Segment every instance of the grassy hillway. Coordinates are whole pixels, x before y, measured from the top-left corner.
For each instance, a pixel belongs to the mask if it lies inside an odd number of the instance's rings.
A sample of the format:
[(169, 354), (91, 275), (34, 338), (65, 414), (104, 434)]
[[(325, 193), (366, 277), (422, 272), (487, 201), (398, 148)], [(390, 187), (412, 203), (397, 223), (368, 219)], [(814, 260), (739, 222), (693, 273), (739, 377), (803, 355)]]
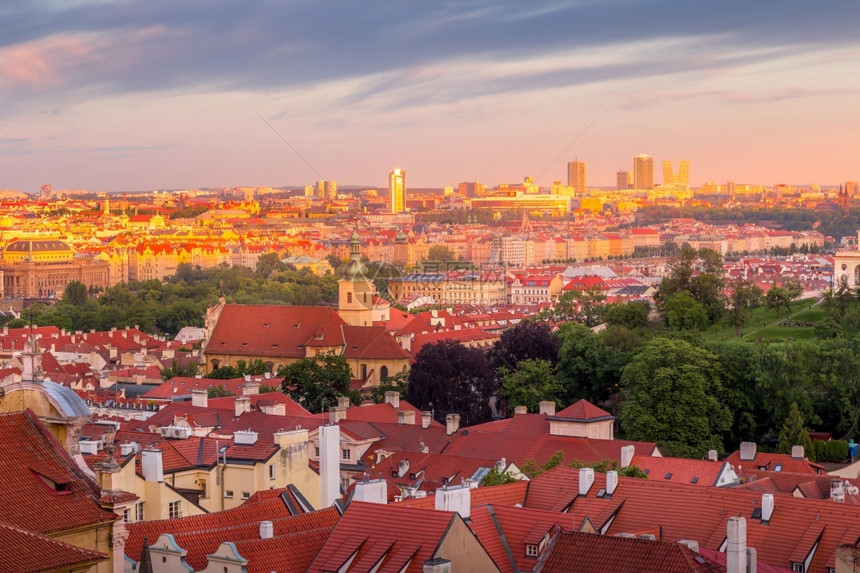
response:
[(798, 340), (815, 338), (814, 324), (823, 319), (826, 313), (820, 306), (822, 298), (808, 298), (792, 302), (792, 312), (788, 315), (783, 308), (778, 318), (776, 311), (762, 306), (753, 310), (752, 315), (746, 325), (740, 329), (740, 337), (736, 336), (734, 326), (719, 323), (704, 331), (702, 335), (705, 340), (725, 341), (741, 339), (748, 342), (754, 342), (763, 337), (767, 337), (771, 339), (793, 339)]

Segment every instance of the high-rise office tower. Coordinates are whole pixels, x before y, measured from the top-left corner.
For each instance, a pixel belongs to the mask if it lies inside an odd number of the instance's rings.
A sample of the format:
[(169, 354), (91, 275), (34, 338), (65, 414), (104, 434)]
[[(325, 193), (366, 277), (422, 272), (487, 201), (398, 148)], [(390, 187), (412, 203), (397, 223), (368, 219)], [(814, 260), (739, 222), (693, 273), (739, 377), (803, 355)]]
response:
[(629, 172), (625, 170), (619, 170), (617, 173), (616, 188), (619, 190), (627, 190), (629, 187)]
[(653, 157), (643, 154), (641, 154), (634, 157), (633, 165), (634, 181), (634, 188), (638, 190), (653, 189)]
[(690, 162), (687, 160), (681, 160), (679, 163), (679, 169), (677, 174), (674, 172), (671, 161), (667, 160), (662, 162), (663, 169), (664, 185), (680, 185), (685, 187), (689, 187), (689, 176)]
[(332, 200), (337, 198), (337, 181), (331, 181), (321, 180), (317, 182), (316, 196), (320, 198)]
[(403, 211), (405, 206), (406, 182), (406, 177), (405, 170), (395, 169), (390, 172), (389, 179), (389, 187), (390, 213), (399, 213)]
[(586, 163), (576, 159), (576, 160), (568, 163), (568, 186), (574, 188), (574, 194), (581, 194), (586, 192)]

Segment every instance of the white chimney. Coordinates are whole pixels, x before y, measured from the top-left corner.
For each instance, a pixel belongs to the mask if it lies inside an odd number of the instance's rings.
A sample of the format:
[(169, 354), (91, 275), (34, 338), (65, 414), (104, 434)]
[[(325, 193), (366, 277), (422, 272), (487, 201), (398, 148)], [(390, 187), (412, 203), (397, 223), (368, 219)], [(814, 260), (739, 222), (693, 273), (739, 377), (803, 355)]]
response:
[(359, 501), (382, 504), (387, 504), (387, 482), (383, 479), (377, 479), (366, 481), (360, 481), (356, 483), (352, 501)]
[(233, 433), (234, 440), (235, 445), (254, 445), (258, 438), (258, 433), (250, 430), (238, 430)]
[(800, 445), (794, 445), (792, 447), (791, 458), (797, 460), (803, 460), (805, 452), (804, 451), (804, 447)]
[(100, 448), (101, 444), (101, 440), (79, 440), (79, 449), (82, 454), (88, 454), (92, 455), (97, 454)]
[(423, 567), (423, 573), (451, 573), (452, 567), (450, 560), (438, 557), (424, 562)]
[(699, 551), (699, 545), (697, 541), (693, 540), (682, 539), (678, 541), (678, 544), (688, 548), (689, 549), (697, 554)]
[(528, 412), (527, 407), (523, 405), (518, 405), (520, 406), (515, 406), (514, 410), (514, 414), (516, 415), (523, 414), (527, 414)]
[(615, 491), (618, 485), (618, 471), (612, 470), (607, 472), (606, 477), (606, 484), (605, 491), (606, 495), (612, 495)]
[(446, 434), (449, 435), (456, 433), (459, 428), (460, 420), (459, 414), (448, 414), (446, 417)]
[(339, 462), (340, 456), (339, 426), (335, 425), (319, 427), (319, 441), (320, 451), (319, 460), (320, 482), (320, 507), (324, 508), (332, 505), (340, 496), (340, 466)]
[(345, 409), (350, 407), (351, 403), (349, 397), (344, 396), (341, 396), (337, 397), (337, 405), (339, 408), (343, 408)]
[(133, 453), (135, 449), (135, 442), (127, 442), (120, 445), (120, 452), (123, 457), (126, 457)]
[(583, 497), (587, 495), (594, 482), (594, 468), (580, 468), (579, 473), (579, 495)]
[(347, 415), (347, 408), (338, 406), (334, 407), (329, 407), (329, 425), (336, 425), (342, 420), (346, 419)]
[(395, 409), (399, 409), (400, 392), (394, 391), (386, 391), (384, 395), (385, 403), (390, 404)]
[(251, 403), (249, 398), (245, 396), (240, 396), (235, 399), (235, 416), (238, 417), (242, 414), (246, 412), (250, 412), (251, 408)]
[(747, 573), (746, 528), (746, 522), (744, 517), (732, 517), (728, 519), (727, 526), (726, 565), (726, 569), (727, 573)]
[(192, 397), (192, 405), (196, 407), (207, 408), (208, 406), (208, 391), (204, 389), (196, 389), (191, 391)]
[(539, 404), (539, 413), (551, 416), (555, 415), (556, 405), (554, 401), (541, 401)]
[(415, 425), (415, 410), (399, 410), (397, 413), (397, 423), (403, 425)]
[(246, 381), (242, 387), (242, 395), (244, 396), (259, 395), (260, 384), (257, 382), (248, 381), (246, 377)]
[(260, 539), (269, 539), (273, 538), (274, 534), (273, 521), (260, 521)]
[(432, 413), (429, 411), (422, 411), (422, 422), (421, 424), (423, 429), (427, 429), (431, 425), (432, 419)]
[(620, 457), (620, 465), (622, 469), (626, 468), (630, 466), (635, 452), (635, 447), (632, 445), (626, 445), (621, 448)]
[(707, 454), (707, 459), (710, 461), (718, 461), (718, 454), (717, 450), (709, 450)]
[(762, 495), (762, 507), (761, 516), (762, 522), (769, 522), (772, 517), (774, 509), (774, 494), (767, 493)]
[(435, 509), (442, 511), (456, 511), (465, 519), (470, 518), (471, 504), (470, 487), (461, 485), (462, 486), (445, 487), (436, 490), (435, 499)]
[(146, 481), (157, 482), (164, 482), (163, 469), (162, 450), (146, 448), (142, 452), (141, 465), (142, 475)]
[(755, 460), (756, 456), (757, 447), (756, 443), (752, 442), (742, 442), (740, 445), (740, 460), (745, 461), (750, 461)]

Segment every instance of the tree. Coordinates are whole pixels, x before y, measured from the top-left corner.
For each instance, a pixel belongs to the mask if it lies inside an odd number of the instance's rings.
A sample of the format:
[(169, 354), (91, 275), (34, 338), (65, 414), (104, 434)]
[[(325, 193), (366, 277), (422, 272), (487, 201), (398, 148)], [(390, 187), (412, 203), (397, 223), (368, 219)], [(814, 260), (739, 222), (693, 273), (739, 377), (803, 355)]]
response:
[(762, 289), (751, 280), (743, 279), (739, 278), (732, 283), (731, 287), (730, 306), (728, 314), (728, 321), (735, 329), (736, 336), (740, 336), (740, 328), (748, 321), (753, 308), (759, 304), (762, 294)]
[(279, 254), (274, 252), (262, 254), (258, 259), (256, 270), (257, 275), (263, 278), (268, 278), (277, 272), (285, 270), (286, 266), (281, 260)]
[(499, 472), (494, 466), (481, 482), (480, 486), (486, 486), (503, 485), (516, 482), (518, 480), (512, 475), (507, 473)]
[(67, 303), (76, 307), (82, 307), (89, 299), (86, 285), (79, 281), (74, 280), (69, 282), (65, 288), (62, 300)]
[(175, 377), (193, 377), (197, 375), (199, 366), (195, 361), (189, 361), (184, 364), (175, 358), (171, 362), (171, 366), (165, 368), (161, 370), (161, 375), (163, 380), (168, 380)]
[(584, 324), (589, 327), (597, 326), (601, 321), (603, 306), (606, 296), (602, 289), (595, 285), (582, 290), (571, 290), (562, 297), (570, 296), (572, 303), (576, 309), (574, 314), (575, 320)]
[(631, 302), (611, 304), (604, 307), (603, 314), (604, 320), (611, 326), (623, 326), (629, 329), (644, 328), (648, 326), (648, 319), (649, 309), (646, 303), (639, 301), (631, 301)]
[(774, 284), (768, 291), (764, 297), (764, 301), (767, 308), (775, 310), (777, 318), (779, 318), (781, 308), (785, 307), (788, 313), (792, 312), (790, 304), (791, 299), (785, 288), (779, 287)]
[(560, 396), (562, 403), (571, 403), (583, 398), (592, 402), (600, 402), (610, 397), (620, 381), (621, 370), (628, 360), (628, 351), (614, 346), (607, 343), (607, 337), (615, 336), (616, 327), (612, 327), (598, 335), (584, 325), (576, 323), (565, 323), (559, 329), (557, 335), (561, 343), (559, 350), (556, 371), (563, 390)]
[(551, 331), (547, 323), (535, 321), (521, 321), (512, 328), (507, 329), (502, 332), (499, 339), (490, 350), (488, 358), (489, 366), (493, 371), (497, 371), (501, 368), (510, 371), (515, 370), (519, 361), (530, 359), (547, 360), (554, 366), (557, 359), (559, 341)]
[(223, 385), (219, 385), (217, 386), (210, 386), (207, 391), (208, 398), (212, 398), (227, 397), (235, 395)]
[(464, 347), (455, 341), (448, 340), (424, 345), (416, 356), (409, 374), (409, 384), (406, 396), (407, 401), (422, 410), (432, 410), (435, 419), (443, 423), (447, 414), (458, 414), (461, 418), (461, 425), (466, 426), (489, 421), (492, 417), (491, 401), (498, 390), (498, 385), (489, 366), (485, 355), (480, 349)]
[(336, 403), (338, 397), (345, 396), (354, 402), (358, 402), (358, 394), (350, 390), (351, 370), (347, 361), (343, 356), (326, 353), (311, 357), (303, 358), (291, 364), (279, 367), (277, 375), (284, 378), (281, 388), (284, 393), (313, 413), (319, 413), (324, 412)]
[(809, 432), (804, 426), (804, 422), (799, 410), (797, 403), (793, 402), (780, 432), (777, 448), (777, 452), (787, 454), (791, 454), (793, 446), (799, 445), (804, 447), (804, 451), (807, 457), (813, 456), (813, 447)]
[(456, 260), (456, 256), (450, 250), (446, 245), (434, 245), (429, 248), (427, 258), (428, 261), (441, 262), (447, 262)]
[(563, 389), (554, 374), (552, 364), (549, 360), (535, 359), (527, 359), (519, 361), (515, 370), (511, 371), (500, 369), (501, 393), (510, 411), (510, 406), (526, 406), (528, 410), (533, 412), (537, 411), (540, 402), (548, 400), (555, 401)]
[(722, 294), (724, 288), (722, 256), (715, 251), (708, 249), (701, 249), (697, 251), (690, 246), (685, 244), (670, 265), (670, 273), (661, 282), (655, 295), (655, 301), (659, 309), (663, 310), (667, 302), (676, 294), (683, 291), (687, 291), (693, 299), (699, 302), (704, 306), (709, 321), (713, 322), (721, 316), (725, 308), (725, 303)]
[[(797, 280), (793, 279), (785, 279), (782, 284), (782, 287), (788, 297), (790, 302), (795, 300), (802, 296), (803, 292), (803, 288)], [(788, 309), (790, 313), (790, 306)]]
[(722, 393), (718, 358), (713, 354), (682, 340), (658, 337), (645, 344), (624, 369), (621, 383), (628, 392), (620, 407), (619, 422), (632, 440), (657, 441), (666, 454), (684, 457), (701, 457), (710, 449), (723, 451), (722, 434), (731, 427), (732, 414), (719, 398)]
[(702, 303), (694, 299), (688, 291), (683, 290), (674, 294), (664, 303), (663, 310), (663, 314), (669, 327), (675, 330), (691, 331), (702, 330), (708, 326), (708, 317), (706, 309)]

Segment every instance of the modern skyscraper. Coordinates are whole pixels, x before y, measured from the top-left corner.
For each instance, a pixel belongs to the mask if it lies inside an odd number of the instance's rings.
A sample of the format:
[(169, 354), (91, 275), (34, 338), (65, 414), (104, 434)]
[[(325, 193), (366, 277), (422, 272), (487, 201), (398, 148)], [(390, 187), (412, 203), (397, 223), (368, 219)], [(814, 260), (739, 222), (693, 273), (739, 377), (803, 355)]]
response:
[(389, 174), (389, 189), (390, 213), (399, 213), (403, 211), (405, 206), (406, 182), (406, 177), (405, 170), (395, 169)]
[(616, 188), (619, 190), (627, 190), (629, 187), (629, 172), (625, 170), (619, 170), (617, 173), (617, 177)]
[(634, 181), (634, 188), (638, 190), (653, 189), (653, 157), (643, 154), (641, 154), (634, 157), (633, 165)]
[(667, 160), (662, 162), (663, 169), (664, 185), (679, 185), (688, 188), (689, 186), (689, 176), (690, 162), (686, 160), (681, 160), (679, 163), (679, 169), (677, 174), (674, 173), (671, 161)]
[(587, 187), (586, 178), (586, 163), (577, 159), (568, 163), (568, 186), (573, 187), (575, 194), (581, 194), (586, 192)]

